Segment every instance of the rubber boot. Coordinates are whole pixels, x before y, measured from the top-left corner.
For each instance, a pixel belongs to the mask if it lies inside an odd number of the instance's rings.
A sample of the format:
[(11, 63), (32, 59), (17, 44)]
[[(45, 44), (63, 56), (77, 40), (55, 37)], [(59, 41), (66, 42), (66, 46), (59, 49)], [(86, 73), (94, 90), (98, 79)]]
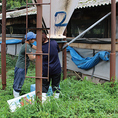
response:
[(13, 88), (13, 94), (14, 98), (19, 97), (19, 92), (16, 92)]
[(59, 98), (60, 93), (54, 93), (54, 98)]

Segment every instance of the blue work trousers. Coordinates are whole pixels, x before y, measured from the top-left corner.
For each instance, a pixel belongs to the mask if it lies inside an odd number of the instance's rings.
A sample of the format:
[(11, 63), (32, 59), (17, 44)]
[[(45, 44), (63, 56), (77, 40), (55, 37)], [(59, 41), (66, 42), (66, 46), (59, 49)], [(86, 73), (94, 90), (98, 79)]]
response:
[[(20, 68), (16, 67), (15, 68), (14, 75), (14, 79), (13, 88), (16, 92), (20, 92), (22, 87), (24, 83), (25, 77), (25, 69)], [(26, 68), (26, 72), (27, 74), (27, 70)]]
[[(43, 93), (47, 93), (48, 92), (49, 84), (50, 86), (50, 81), (52, 81), (52, 91), (58, 93), (60, 93), (60, 88), (59, 87), (61, 75), (61, 73), (57, 74), (49, 76), (49, 82), (47, 79), (43, 79), (42, 82), (42, 91)], [(46, 77), (45, 75), (44, 77)]]

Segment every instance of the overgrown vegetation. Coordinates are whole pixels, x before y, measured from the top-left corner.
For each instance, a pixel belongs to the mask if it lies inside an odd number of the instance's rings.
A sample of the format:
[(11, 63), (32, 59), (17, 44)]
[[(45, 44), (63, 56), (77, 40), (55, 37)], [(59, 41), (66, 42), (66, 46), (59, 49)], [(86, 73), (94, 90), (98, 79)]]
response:
[[(7, 85), (6, 90), (0, 90), (0, 118), (117, 118), (118, 116), (118, 85), (117, 81), (112, 89), (111, 84), (113, 83), (107, 82), (103, 84), (99, 84), (97, 85), (85, 79), (83, 81), (79, 80), (79, 81), (74, 78), (74, 77), (61, 81), (60, 86), (61, 90), (60, 97), (59, 99), (55, 99), (52, 97), (50, 97), (50, 101), (46, 100), (48, 101), (46, 102), (41, 105), (39, 104), (35, 101), (33, 105), (29, 104), (17, 109), (16, 112), (11, 113), (9, 107), (6, 101), (13, 98), (12, 88), (14, 76), (14, 68), (16, 59), (17, 58), (12, 56), (12, 57), (7, 55)], [(26, 78), (25, 82), (22, 89), (21, 95), (25, 94), (30, 92), (30, 85), (35, 83), (35, 79), (30, 78)], [(28, 76), (35, 76), (35, 70), (34, 65), (31, 64), (31, 65), (28, 71)], [(0, 79), (0, 88), (2, 88), (1, 81)]]
[[(6, 0), (6, 8), (7, 10), (11, 9), (20, 8), (22, 6), (26, 6), (26, 0)], [(32, 3), (32, 0), (28, 0), (28, 3)], [(2, 6), (0, 6), (0, 11), (2, 11)], [(0, 3), (2, 3), (2, 0), (0, 0)]]

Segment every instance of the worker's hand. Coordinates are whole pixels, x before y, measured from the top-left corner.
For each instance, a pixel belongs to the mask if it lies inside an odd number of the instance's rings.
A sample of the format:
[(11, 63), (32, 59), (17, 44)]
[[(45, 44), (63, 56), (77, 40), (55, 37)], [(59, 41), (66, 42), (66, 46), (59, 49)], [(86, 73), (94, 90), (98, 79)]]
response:
[(37, 47), (38, 46), (33, 45), (32, 48), (33, 49), (35, 49), (36, 51)]
[(36, 57), (37, 56), (33, 55), (29, 54), (28, 56), (30, 60), (34, 60)]

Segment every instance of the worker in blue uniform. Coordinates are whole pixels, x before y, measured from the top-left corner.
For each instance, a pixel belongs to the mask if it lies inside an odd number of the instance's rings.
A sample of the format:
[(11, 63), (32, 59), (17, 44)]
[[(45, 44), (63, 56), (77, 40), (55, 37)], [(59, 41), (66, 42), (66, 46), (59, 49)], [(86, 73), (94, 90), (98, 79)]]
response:
[[(42, 96), (46, 96), (47, 91), (48, 93), (48, 89), (51, 81), (52, 83), (51, 82), (52, 88), (52, 90), (54, 94), (55, 99), (56, 98), (59, 98), (60, 89), (59, 87), (61, 75), (61, 66), (58, 55), (59, 50), (60, 52), (59, 47), (56, 41), (54, 40), (50, 40), (50, 43), (49, 42), (49, 41), (45, 33), (42, 33), (42, 52), (44, 53), (48, 53), (49, 51), (49, 82), (47, 79), (43, 79), (42, 84)], [(43, 55), (43, 77), (47, 77), (48, 75), (48, 55)], [(50, 49), (49, 50), (49, 45), (50, 45)]]
[(32, 32), (28, 32), (22, 40), (22, 44), (23, 44), (20, 50), (18, 58), (16, 64), (14, 72), (14, 77), (13, 90), (13, 94), (15, 98), (18, 97), (19, 97), (20, 92), (24, 82), (25, 78), (25, 59), (26, 61), (26, 72), (27, 72), (29, 65), (30, 60), (34, 60), (36, 57), (35, 55), (31, 54), (26, 54), (26, 59), (25, 56), (25, 52), (28, 53), (32, 53), (32, 48), (35, 49), (36, 49), (36, 46), (31, 43), (35, 43), (33, 42), (36, 41), (36, 34)]

